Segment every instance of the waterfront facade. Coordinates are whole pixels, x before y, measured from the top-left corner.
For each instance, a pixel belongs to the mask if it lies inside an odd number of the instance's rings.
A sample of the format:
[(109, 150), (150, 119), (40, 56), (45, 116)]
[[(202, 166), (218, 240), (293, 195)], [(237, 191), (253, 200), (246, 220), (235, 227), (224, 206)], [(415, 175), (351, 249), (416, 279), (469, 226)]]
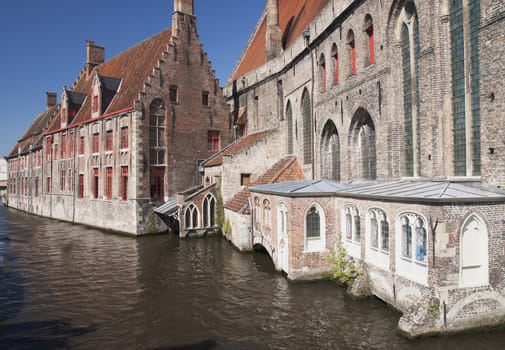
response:
[(154, 233), (166, 230), (166, 226), (153, 211), (153, 206), (163, 202), (178, 191), (198, 184), (198, 164), (231, 140), (232, 135), (228, 109), (217, 80), (197, 35), (193, 1), (175, 0), (172, 27), (157, 34), (109, 60), (105, 61), (105, 50), (91, 41), (87, 41), (85, 66), (72, 87), (64, 87), (59, 104), (55, 93), (47, 93), (47, 110), (38, 116), (9, 155), (9, 183), (8, 206), (35, 214), (132, 234)]
[[(375, 295), (404, 312), (398, 327), (410, 336), (495, 325), (505, 322), (505, 193), (500, 189), (505, 186), (504, 93), (499, 87), (503, 79), (505, 4), (494, 0), (374, 1), (361, 0), (331, 1), (306, 1), (268, 0), (267, 5), (224, 91), (232, 111), (237, 132), (245, 140), (259, 134), (261, 139), (235, 151), (203, 162), (203, 178), (219, 178), (226, 219), (233, 229), (229, 239), (242, 251), (262, 245), (271, 256), (277, 269), (286, 272), (290, 280), (326, 278), (332, 267), (327, 258), (343, 247), (348, 257), (362, 272), (351, 289), (355, 295)], [(252, 183), (285, 156), (296, 156), (307, 180), (250, 186), (242, 180)], [(233, 201), (245, 188), (250, 192), (246, 207), (234, 206)]]

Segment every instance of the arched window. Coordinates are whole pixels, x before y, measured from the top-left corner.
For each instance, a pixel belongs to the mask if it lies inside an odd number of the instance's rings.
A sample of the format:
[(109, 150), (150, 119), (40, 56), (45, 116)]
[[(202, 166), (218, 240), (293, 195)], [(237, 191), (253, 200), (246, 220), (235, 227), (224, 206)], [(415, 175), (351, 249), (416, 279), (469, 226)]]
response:
[(203, 202), (203, 215), (204, 227), (213, 227), (215, 224), (215, 198), (210, 194), (208, 194), (205, 198)]
[(335, 124), (330, 120), (328, 120), (325, 125), (322, 136), (321, 145), (321, 179), (328, 179), (338, 181), (340, 181), (340, 145), (339, 138)]
[(479, 217), (472, 215), (464, 224), (461, 235), (460, 250), (460, 285), (465, 286), (487, 285), (489, 281), (488, 262), (488, 235), (486, 226)]
[(376, 145), (375, 126), (369, 114), (364, 109), (360, 109), (356, 112), (351, 124), (351, 128), (349, 136), (349, 149), (351, 153), (349, 158), (352, 178), (358, 178), (372, 180), (376, 179)]
[(452, 83), (453, 131), (454, 174), (460, 176), (477, 176), (481, 174), (481, 165), (480, 116), (480, 83), (479, 58), (480, 0), (452, 0), (450, 14), (451, 55)]
[(371, 65), (375, 63), (374, 41), (374, 37), (373, 22), (372, 18), (368, 13), (365, 17), (365, 23), (364, 30), (367, 35), (368, 47), (368, 64)]
[(345, 228), (344, 228), (346, 240), (359, 244), (361, 239), (361, 220), (358, 208), (351, 205), (349, 205), (344, 208), (344, 216)]
[(270, 203), (269, 201), (265, 199), (263, 202), (263, 224), (266, 228), (270, 228), (271, 226), (271, 210)]
[(428, 245), (428, 227), (423, 216), (413, 212), (404, 212), (399, 215), (396, 222), (395, 229), (396, 235), (395, 239), (396, 243), (396, 257), (395, 261), (396, 267), (396, 273), (401, 276), (408, 279), (424, 285), (428, 285), (428, 256), (429, 252)]
[(404, 130), (405, 138), (405, 176), (420, 176), (421, 171), (420, 160), (420, 149), (421, 145), (420, 136), (420, 112), (419, 89), (419, 58), (420, 52), (418, 20), (415, 6), (413, 1), (408, 1), (403, 8), (401, 15), (402, 20), (401, 39), (403, 85)]
[(195, 205), (194, 204), (190, 204), (186, 209), (185, 214), (185, 223), (186, 229), (193, 229), (198, 227), (198, 211)]
[(323, 54), (321, 54), (319, 60), (319, 68), (320, 90), (321, 92), (325, 92), (326, 91), (326, 87), (327, 81), (326, 83), (327, 76), (326, 67), (326, 63), (325, 58)]
[(260, 202), (259, 198), (255, 198), (255, 205), (254, 209), (255, 219), (255, 224), (256, 228), (259, 228), (259, 225), (261, 221), (260, 217), (261, 213), (260, 208)]
[(372, 208), (367, 211), (365, 218), (366, 222), (366, 233), (365, 240), (366, 244), (365, 257), (366, 260), (373, 265), (381, 268), (385, 270), (390, 270), (389, 243), (389, 225), (387, 216), (384, 210), (377, 208)]
[(291, 103), (292, 102), (288, 101), (286, 109), (287, 130), (287, 153), (289, 154), (293, 154), (293, 115)]
[(303, 150), (304, 164), (312, 164), (312, 125), (311, 106), (311, 102), (309, 93), (306, 88), (303, 92), (301, 102), (301, 106), (303, 122)]
[(356, 52), (355, 41), (354, 32), (350, 29), (347, 36), (347, 43), (349, 47), (349, 55), (350, 71), (351, 75), (352, 75), (356, 74), (357, 70), (357, 61)]
[(405, 213), (400, 217), (401, 227), (401, 257), (408, 260), (413, 260), (418, 263), (427, 264), (427, 247), (428, 241), (426, 225), (424, 219), (419, 215), (412, 213)]
[(309, 252), (319, 251), (323, 251), (325, 248), (325, 220), (323, 211), (319, 205), (313, 204), (309, 208), (305, 216), (305, 250)]
[(334, 85), (338, 85), (339, 83), (339, 59), (337, 46), (334, 43), (332, 46), (331, 52), (331, 56), (333, 59), (333, 72), (334, 72), (333, 76), (334, 80), (333, 81)]

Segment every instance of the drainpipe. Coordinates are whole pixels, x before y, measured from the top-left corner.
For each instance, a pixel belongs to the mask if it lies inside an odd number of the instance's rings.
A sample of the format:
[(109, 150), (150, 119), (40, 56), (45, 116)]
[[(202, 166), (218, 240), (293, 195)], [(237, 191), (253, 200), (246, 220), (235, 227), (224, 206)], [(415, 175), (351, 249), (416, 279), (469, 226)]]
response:
[(253, 227), (254, 221), (254, 211), (252, 205), (251, 199), (249, 196), (248, 201), (249, 209), (251, 214), (250, 214), (251, 240), (251, 249), (253, 248), (254, 238), (254, 225)]

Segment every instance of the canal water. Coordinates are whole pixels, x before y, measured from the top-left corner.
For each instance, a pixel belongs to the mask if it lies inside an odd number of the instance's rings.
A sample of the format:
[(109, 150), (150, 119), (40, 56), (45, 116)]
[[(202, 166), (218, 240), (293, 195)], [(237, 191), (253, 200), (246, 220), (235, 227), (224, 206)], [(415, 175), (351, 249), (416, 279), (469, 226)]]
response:
[(505, 331), (423, 339), (409, 341), (396, 335), (396, 326), (400, 315), (376, 299), (354, 301), (332, 282), (293, 284), (274, 271), (270, 257), (261, 253), (239, 253), (227, 242), (219, 237), (183, 240), (171, 235), (132, 238), (110, 234), (89, 228), (32, 216), (0, 206), (0, 349), (390, 349), (473, 349), (503, 349), (505, 345)]

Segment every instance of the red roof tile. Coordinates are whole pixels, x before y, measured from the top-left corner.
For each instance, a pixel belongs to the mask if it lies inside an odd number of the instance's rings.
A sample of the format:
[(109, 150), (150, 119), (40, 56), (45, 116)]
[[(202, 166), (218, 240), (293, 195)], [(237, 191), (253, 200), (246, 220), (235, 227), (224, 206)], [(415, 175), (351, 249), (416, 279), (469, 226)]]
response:
[(205, 167), (212, 167), (221, 165), (223, 160), (223, 156), (232, 155), (247, 147), (256, 143), (262, 139), (267, 135), (268, 131), (264, 131), (249, 135), (239, 139), (233, 143), (223, 150), (217, 153), (211, 158), (202, 164)]
[[(327, 4), (330, 0), (279, 0), (279, 24), (281, 28), (283, 44), (284, 49), (288, 48), (302, 33)], [(243, 75), (257, 68), (266, 63), (266, 49), (265, 45), (266, 25), (266, 17), (263, 17), (259, 19), (262, 21), (253, 37), (249, 42), (240, 61), (233, 74), (232, 79), (236, 80)]]
[[(162, 54), (166, 49), (169, 44), (171, 36), (171, 29), (166, 29), (96, 67), (101, 76), (121, 79), (121, 84), (119, 90), (106, 110), (103, 114), (108, 114), (126, 109), (133, 106), (134, 100), (138, 98), (139, 93), (143, 91), (144, 84), (152, 73), (158, 62), (162, 58)], [(70, 91), (86, 94), (88, 96), (74, 119), (69, 126), (77, 124), (91, 120), (91, 97), (92, 92), (93, 74), (88, 75), (83, 71)], [(49, 131), (55, 131), (59, 129), (58, 123), (53, 123)]]
[[(250, 184), (249, 186), (268, 184), (288, 181), (305, 179), (303, 170), (295, 156), (289, 156), (280, 160)], [(224, 207), (238, 213), (248, 214), (248, 199), (250, 195), (250, 191), (248, 187), (244, 188), (236, 194), (225, 203)]]

